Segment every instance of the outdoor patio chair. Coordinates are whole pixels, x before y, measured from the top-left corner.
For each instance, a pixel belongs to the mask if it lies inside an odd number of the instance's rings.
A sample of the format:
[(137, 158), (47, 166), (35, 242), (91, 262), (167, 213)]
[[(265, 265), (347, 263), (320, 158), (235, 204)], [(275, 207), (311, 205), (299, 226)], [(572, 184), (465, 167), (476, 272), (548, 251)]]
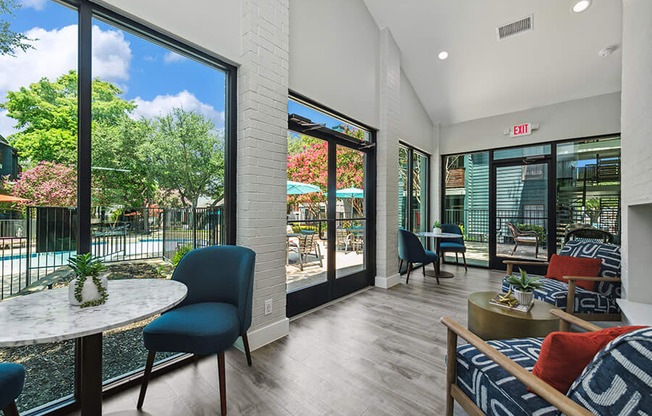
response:
[(5, 416), (17, 416), (19, 415), (16, 403), (15, 401), (22, 392), (25, 378), (25, 371), (22, 365), (11, 363), (0, 363), (0, 407), (3, 411)]
[(566, 233), (565, 238), (565, 243), (575, 240), (587, 241), (601, 243), (614, 243), (614, 235), (607, 231), (596, 228), (590, 227), (592, 228), (577, 228), (570, 231)]
[(513, 256), (520, 243), (523, 244), (535, 245), (535, 257), (538, 257), (539, 241), (539, 234), (535, 231), (521, 231), (513, 224), (509, 222), (506, 222), (514, 240), (514, 246), (512, 250), (511, 255)]
[[(544, 284), (542, 288), (534, 290), (533, 294), (534, 298), (554, 305), (558, 308), (587, 321), (620, 321), (622, 317), (617, 301), (621, 296), (621, 282), (620, 278), (621, 266), (621, 246), (610, 244), (597, 243), (574, 240), (564, 245), (559, 255), (564, 256), (601, 259), (602, 263), (598, 277), (582, 277), (564, 276), (568, 283), (552, 279), (542, 278), (541, 280)], [(503, 261), (507, 266), (507, 274), (502, 283), (502, 291), (507, 292), (511, 286), (506, 282), (513, 272), (514, 266), (525, 265), (542, 265), (547, 266), (548, 262), (534, 262), (511, 260)], [(593, 290), (587, 290), (577, 286), (577, 280), (594, 281)]]
[(308, 261), (308, 256), (313, 255), (317, 257), (320, 267), (323, 267), (323, 264), (320, 246), (315, 239), (316, 233), (312, 231), (304, 231), (301, 235), (297, 236), (298, 242), (299, 243), (298, 247), (290, 247), (290, 249), (298, 253), (300, 270), (303, 271), (305, 265)]
[(453, 224), (441, 224), (440, 227), (443, 233), (447, 233), (460, 235), (460, 238), (456, 239), (446, 239), (439, 244), (439, 256), (443, 259), (446, 252), (455, 252), (456, 264), (459, 264), (458, 254), (462, 254), (465, 270), (466, 271), (468, 270), (465, 256), (466, 248), (463, 237), (463, 233), (460, 226)]
[(143, 380), (138, 401), (137, 408), (142, 408), (155, 357), (156, 352), (183, 353), (191, 353), (200, 356), (217, 354), (221, 408), (222, 415), (226, 415), (225, 350), (231, 347), (238, 337), (242, 338), (248, 365), (252, 364), (247, 335), (252, 319), (252, 302), (255, 261), (255, 253), (248, 248), (235, 246), (211, 246), (193, 250), (184, 256), (174, 271), (172, 278), (185, 284), (188, 288), (187, 296), (179, 305), (148, 324), (143, 331), (144, 343), (148, 353)]
[(439, 257), (436, 253), (424, 249), (420, 240), (415, 234), (407, 230), (399, 228), (398, 245), (398, 252), (400, 261), (399, 270), (402, 268), (403, 261), (407, 261), (407, 271), (406, 284), (408, 284), (413, 263), (421, 263), (423, 274), (425, 278), (425, 269), (426, 265), (432, 263), (435, 270), (435, 275), (438, 285), (439, 283), (439, 274), (437, 264)]
[[(445, 317), (440, 320), (448, 329), (446, 389), (446, 416), (453, 416), (455, 400), (469, 415), (506, 416), (556, 416), (560, 413), (571, 416), (628, 416), (652, 414), (652, 388), (649, 381), (652, 377), (652, 328), (635, 329), (617, 337), (598, 352), (565, 394), (530, 372), (539, 358), (543, 338), (530, 338), (484, 341), (451, 318)], [(586, 331), (598, 331), (602, 328), (555, 309), (550, 312), (559, 317), (566, 328), (572, 324)], [(458, 337), (469, 343), (457, 346)]]

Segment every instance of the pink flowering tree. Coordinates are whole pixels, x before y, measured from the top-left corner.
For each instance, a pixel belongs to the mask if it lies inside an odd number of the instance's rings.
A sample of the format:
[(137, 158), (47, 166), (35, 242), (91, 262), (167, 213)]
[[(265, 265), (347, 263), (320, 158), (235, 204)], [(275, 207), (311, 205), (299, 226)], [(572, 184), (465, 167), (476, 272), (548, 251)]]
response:
[[(326, 202), (327, 183), (328, 179), (327, 167), (328, 163), (328, 143), (305, 136), (301, 136), (298, 140), (305, 144), (294, 146), (296, 150), (288, 155), (287, 162), (288, 180), (319, 186), (322, 192), (299, 195), (288, 195), (288, 207), (302, 205), (316, 218), (320, 216), (320, 204)], [(363, 189), (364, 181), (364, 157), (362, 153), (338, 145), (337, 152), (337, 189), (354, 188)], [(353, 208), (362, 216), (363, 210), (363, 203), (361, 198), (352, 198)]]
[(21, 173), (17, 181), (10, 189), (12, 195), (18, 197), (27, 199), (29, 201), (16, 204), (21, 208), (26, 205), (72, 207), (77, 205), (77, 173), (75, 168), (54, 162), (42, 161), (32, 168)]

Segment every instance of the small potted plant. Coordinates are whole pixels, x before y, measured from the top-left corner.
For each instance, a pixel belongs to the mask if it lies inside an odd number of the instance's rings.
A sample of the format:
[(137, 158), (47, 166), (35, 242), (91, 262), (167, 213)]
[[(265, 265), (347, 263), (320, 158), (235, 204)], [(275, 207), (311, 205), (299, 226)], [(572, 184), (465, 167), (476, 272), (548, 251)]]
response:
[(97, 306), (105, 303), (108, 297), (107, 289), (108, 287), (108, 280), (106, 276), (99, 276), (104, 269), (101, 259), (94, 257), (91, 253), (79, 254), (69, 259), (68, 264), (75, 274), (75, 278), (70, 282), (68, 293), (69, 303), (74, 306), (79, 306), (82, 308), (92, 306)]
[(433, 232), (436, 234), (441, 234), (442, 232), (441, 225), (437, 220), (434, 224), (433, 228)]
[(519, 268), (520, 276), (510, 276), (507, 282), (513, 287), (514, 297), (520, 303), (518, 304), (529, 305), (533, 302), (533, 291), (542, 287), (544, 283), (539, 280), (542, 278), (536, 276), (532, 277), (528, 276), (527, 272)]

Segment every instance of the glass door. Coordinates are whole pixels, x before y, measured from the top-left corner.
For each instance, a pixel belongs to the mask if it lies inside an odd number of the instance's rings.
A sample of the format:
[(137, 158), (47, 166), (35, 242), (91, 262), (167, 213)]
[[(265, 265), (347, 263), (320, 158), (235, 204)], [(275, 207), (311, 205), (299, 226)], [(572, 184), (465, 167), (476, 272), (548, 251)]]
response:
[(290, 101), (289, 109), (287, 215), (286, 243), (287, 247), (286, 272), (287, 294), (287, 315), (293, 316), (365, 287), (371, 283), (374, 273), (373, 260), (374, 224), (374, 145), (369, 132), (356, 126), (340, 122), (331, 126), (335, 119), (297, 102)]
[(504, 260), (518, 260), (532, 262), (547, 261), (549, 256), (549, 243), (555, 239), (550, 237), (552, 229), (551, 222), (554, 216), (549, 212), (550, 202), (550, 159), (544, 155), (533, 158), (525, 158), (515, 161), (502, 161), (493, 163), (490, 192), (490, 230), (494, 230), (490, 237), (490, 268), (505, 269)]

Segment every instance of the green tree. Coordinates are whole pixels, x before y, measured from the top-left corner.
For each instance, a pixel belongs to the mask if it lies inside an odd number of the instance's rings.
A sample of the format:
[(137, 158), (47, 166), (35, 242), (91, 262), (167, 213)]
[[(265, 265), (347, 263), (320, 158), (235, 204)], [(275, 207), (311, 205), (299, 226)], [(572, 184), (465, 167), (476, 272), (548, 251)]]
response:
[(200, 196), (208, 196), (216, 200), (222, 199), (224, 192), (224, 144), (223, 135), (216, 132), (213, 122), (201, 115), (195, 112), (186, 111), (181, 108), (174, 108), (167, 116), (157, 117), (153, 122), (154, 133), (145, 150), (148, 160), (147, 164), (152, 170), (153, 176), (160, 187), (178, 191), (185, 205), (186, 201), (196, 208)]
[(148, 163), (146, 152), (154, 130), (150, 121), (144, 118), (133, 120), (124, 116), (113, 125), (106, 125), (93, 134), (92, 150), (93, 180), (97, 188), (95, 204), (106, 206), (118, 204), (134, 207), (144, 207), (156, 200), (159, 196), (155, 179)]
[[(75, 71), (71, 71), (52, 82), (45, 77), (26, 88), (22, 87), (17, 91), (8, 92), (6, 101), (0, 107), (8, 111), (8, 116), (16, 120), (15, 128), (22, 130), (8, 137), (9, 142), (19, 150), (21, 157), (34, 164), (40, 161), (49, 161), (67, 164), (75, 164), (77, 157), (77, 127), (78, 123), (77, 102), (77, 75)], [(101, 134), (102, 130), (113, 126), (125, 120), (136, 107), (134, 103), (121, 98), (122, 91), (112, 83), (94, 79), (92, 83), (92, 95), (93, 135)]]
[[(0, 22), (0, 55), (6, 55), (15, 56), (15, 52), (18, 48), (24, 52), (33, 47), (33, 46), (27, 42), (33, 40), (28, 38), (23, 34), (18, 32), (11, 31), (11, 23), (3, 18)], [(14, 0), (0, 0), (0, 16), (15, 17), (14, 11), (22, 7)]]

